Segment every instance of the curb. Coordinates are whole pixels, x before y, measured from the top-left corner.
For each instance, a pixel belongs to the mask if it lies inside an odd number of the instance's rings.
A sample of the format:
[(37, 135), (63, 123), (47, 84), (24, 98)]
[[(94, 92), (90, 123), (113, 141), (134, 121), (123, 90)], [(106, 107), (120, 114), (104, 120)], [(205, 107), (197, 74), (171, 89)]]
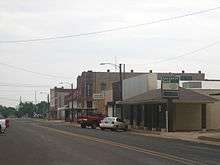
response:
[(131, 132), (135, 132), (134, 133), (146, 135), (146, 134), (149, 135), (161, 135), (161, 133), (160, 132), (148, 131), (143, 131), (132, 129), (127, 129)]
[(198, 139), (206, 141), (216, 142), (220, 142), (220, 138), (211, 137), (203, 136), (199, 136)]

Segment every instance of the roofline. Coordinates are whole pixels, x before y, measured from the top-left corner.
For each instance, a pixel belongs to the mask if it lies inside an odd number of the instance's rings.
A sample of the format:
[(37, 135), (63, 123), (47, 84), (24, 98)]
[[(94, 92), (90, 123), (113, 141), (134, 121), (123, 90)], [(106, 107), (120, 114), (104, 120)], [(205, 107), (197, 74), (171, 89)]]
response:
[[(146, 104), (153, 104), (151, 103), (155, 104), (159, 104), (166, 103), (168, 102), (164, 100), (158, 101), (160, 100), (150, 100), (148, 101), (132, 102), (127, 102), (119, 101), (121, 102), (116, 102), (116, 104), (125, 105), (131, 105)], [(176, 104), (202, 104), (207, 103), (205, 104), (209, 103), (213, 103), (216, 101), (197, 101), (199, 102), (195, 101), (190, 101), (192, 102), (188, 101), (183, 101), (179, 102), (178, 100), (175, 101), (174, 99), (173, 103)]]

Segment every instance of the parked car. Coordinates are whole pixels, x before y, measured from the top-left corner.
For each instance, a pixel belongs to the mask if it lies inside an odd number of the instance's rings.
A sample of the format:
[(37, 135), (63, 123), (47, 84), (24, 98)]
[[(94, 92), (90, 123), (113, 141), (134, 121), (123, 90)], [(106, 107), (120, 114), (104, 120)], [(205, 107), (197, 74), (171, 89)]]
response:
[(0, 133), (5, 133), (6, 129), (9, 128), (9, 119), (4, 118), (0, 113)]
[(119, 118), (117, 117), (107, 117), (105, 118), (101, 121), (100, 126), (101, 130), (107, 129), (111, 129), (112, 131), (121, 130), (127, 131), (128, 129), (128, 124), (127, 124)]
[(99, 127), (99, 124), (101, 121), (102, 120), (107, 116), (101, 114), (97, 114), (93, 113), (93, 114), (82, 115), (77, 118), (77, 122), (81, 125), (81, 128), (86, 128), (88, 126), (92, 128), (92, 129), (96, 129), (94, 128)]

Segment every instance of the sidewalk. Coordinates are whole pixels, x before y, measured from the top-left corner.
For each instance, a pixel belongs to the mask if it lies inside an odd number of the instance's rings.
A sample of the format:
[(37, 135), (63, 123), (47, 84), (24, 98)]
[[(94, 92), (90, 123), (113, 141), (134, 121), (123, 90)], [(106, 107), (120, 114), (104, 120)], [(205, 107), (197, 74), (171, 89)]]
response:
[(133, 134), (136, 134), (146, 136), (151, 136), (155, 137), (164, 138), (176, 139), (188, 141), (199, 143), (202, 143), (214, 145), (220, 145), (220, 131), (202, 131), (184, 132), (164, 132), (144, 131), (134, 130), (132, 129)]

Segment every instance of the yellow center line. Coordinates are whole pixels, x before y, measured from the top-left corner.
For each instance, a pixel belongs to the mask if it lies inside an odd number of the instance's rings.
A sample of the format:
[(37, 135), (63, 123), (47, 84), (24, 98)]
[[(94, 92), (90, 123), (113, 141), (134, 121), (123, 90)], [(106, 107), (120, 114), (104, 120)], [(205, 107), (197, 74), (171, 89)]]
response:
[(117, 147), (121, 148), (135, 151), (141, 153), (158, 157), (165, 159), (171, 160), (174, 161), (188, 165), (197, 164), (201, 164), (199, 165), (205, 164), (200, 162), (184, 158), (169, 154), (159, 152), (147, 149), (145, 149), (138, 147), (128, 145), (111, 141), (110, 140), (106, 140), (85, 135), (73, 133), (65, 131), (64, 131), (57, 129), (45, 126), (35, 125), (36, 126), (52, 131), (65, 135), (72, 136), (72, 137), (76, 137), (84, 139), (101, 143), (106, 144)]

